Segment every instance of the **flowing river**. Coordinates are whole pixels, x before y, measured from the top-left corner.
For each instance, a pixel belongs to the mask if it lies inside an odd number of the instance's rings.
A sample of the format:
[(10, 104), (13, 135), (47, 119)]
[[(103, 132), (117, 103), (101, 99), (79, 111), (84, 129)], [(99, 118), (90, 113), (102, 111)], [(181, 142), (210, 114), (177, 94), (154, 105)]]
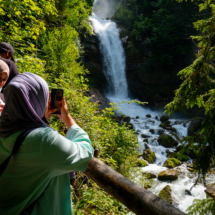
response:
[[(125, 55), (116, 24), (112, 21), (98, 18), (94, 13), (90, 18), (93, 27), (100, 41), (100, 50), (103, 55), (104, 73), (108, 82), (108, 91), (107, 96), (110, 101), (118, 103), (121, 101), (132, 101), (128, 96), (128, 87), (126, 77)], [(159, 136), (157, 131), (160, 129), (159, 125), (161, 124), (159, 117), (163, 115), (162, 111), (153, 111), (137, 104), (129, 104), (125, 103), (120, 106), (120, 112), (127, 116), (131, 116), (131, 122), (137, 132), (138, 141), (140, 146), (140, 153), (142, 153), (145, 148), (141, 134), (149, 135), (148, 144), (151, 150), (155, 152), (156, 160), (154, 164), (149, 164), (149, 166), (141, 168), (135, 179), (136, 182), (141, 184), (138, 180), (138, 174), (140, 175), (144, 172), (154, 173), (157, 175), (168, 168), (162, 166), (167, 159), (167, 149), (160, 145), (157, 140)], [(187, 163), (184, 164), (174, 169), (178, 174), (178, 179), (172, 182), (168, 181), (162, 182), (155, 178), (151, 190), (154, 194), (159, 195), (160, 192), (167, 184), (170, 185), (172, 191), (173, 205), (185, 212), (190, 205), (192, 205), (194, 199), (206, 199), (205, 188), (202, 184), (199, 184), (193, 188), (189, 196), (185, 191), (190, 189), (194, 184), (196, 176), (187, 170)], [(170, 119), (172, 127), (176, 129), (179, 137), (187, 136), (187, 129), (189, 125), (189, 120), (175, 119)], [(215, 182), (212, 176), (208, 176), (206, 180), (208, 182)], [(175, 138), (169, 131), (165, 130), (165, 133), (170, 135)], [(146, 117), (147, 113), (151, 115), (151, 119)], [(149, 130), (151, 129), (155, 130), (153, 135)], [(168, 148), (169, 151), (174, 151), (174, 148)], [(191, 158), (188, 162), (192, 162)]]

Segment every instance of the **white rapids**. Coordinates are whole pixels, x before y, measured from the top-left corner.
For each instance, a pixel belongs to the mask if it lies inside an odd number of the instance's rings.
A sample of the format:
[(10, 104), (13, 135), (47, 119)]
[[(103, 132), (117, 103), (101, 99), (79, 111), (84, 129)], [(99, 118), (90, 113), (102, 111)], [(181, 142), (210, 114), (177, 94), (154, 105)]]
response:
[[(132, 100), (128, 96), (128, 87), (126, 77), (125, 56), (121, 40), (120, 41), (119, 32), (115, 23), (109, 20), (100, 19), (94, 13), (90, 18), (94, 30), (98, 36), (100, 43), (100, 48), (103, 55), (104, 63), (104, 72), (108, 82), (109, 83), (107, 96), (110, 101), (118, 103), (121, 101), (128, 101)], [(120, 112), (127, 116), (131, 116), (131, 122), (134, 126), (135, 129), (139, 134), (137, 135), (140, 148), (140, 153), (142, 153), (144, 149), (143, 139), (140, 134), (144, 134), (150, 136), (148, 145), (155, 153), (157, 158), (155, 164), (150, 164), (147, 167), (141, 168), (139, 173), (141, 176), (141, 172), (151, 172), (157, 174), (166, 169), (163, 165), (167, 158), (166, 148), (159, 145), (157, 141), (158, 137), (158, 131), (161, 122), (155, 116), (161, 117), (163, 111), (153, 111), (138, 104), (129, 104), (125, 103), (125, 104), (120, 105)], [(202, 199), (206, 198), (205, 189), (203, 185), (199, 184), (191, 190), (192, 196), (185, 194), (185, 190), (191, 188), (194, 184), (196, 176), (188, 171), (185, 163), (181, 166), (174, 169), (178, 172), (179, 177), (176, 181), (170, 182), (162, 182), (155, 179), (151, 190), (154, 194), (159, 195), (159, 193), (168, 183), (172, 190), (174, 205), (186, 213), (187, 208), (191, 205), (194, 199)], [(171, 119), (171, 125), (177, 129), (177, 133), (179, 137), (187, 136), (187, 130), (189, 122), (185, 120), (181, 120)], [(149, 130), (154, 128), (155, 132), (153, 135)], [(151, 114), (151, 118), (147, 118), (145, 114)], [(215, 180), (209, 177), (208, 180), (215, 181)], [(170, 152), (174, 150), (173, 148), (169, 148)], [(165, 133), (171, 135), (167, 130)], [(137, 177), (135, 181), (138, 181), (138, 175)], [(137, 115), (139, 118), (135, 119)]]

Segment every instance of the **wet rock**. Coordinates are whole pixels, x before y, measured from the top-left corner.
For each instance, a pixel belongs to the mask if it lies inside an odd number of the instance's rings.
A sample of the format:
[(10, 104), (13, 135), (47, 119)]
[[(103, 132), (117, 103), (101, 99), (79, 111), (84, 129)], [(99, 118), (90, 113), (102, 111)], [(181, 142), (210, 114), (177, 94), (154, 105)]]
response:
[(172, 193), (171, 189), (172, 188), (168, 185), (164, 187), (161, 191), (159, 195), (160, 199), (161, 198), (170, 204), (174, 203), (173, 202), (172, 197), (171, 191)]
[(214, 199), (215, 197), (215, 184), (208, 184), (206, 190), (205, 191), (207, 198), (213, 197)]
[(142, 131), (138, 130), (134, 133), (137, 135), (141, 133), (140, 132)]
[(151, 118), (151, 115), (149, 114), (146, 115), (147, 118)]
[(163, 123), (162, 123), (158, 126), (164, 129), (169, 130), (169, 131), (177, 133), (177, 130), (173, 127), (171, 125), (167, 125)]
[(162, 122), (165, 122), (169, 120), (171, 118), (167, 115), (162, 115), (160, 118), (161, 123)]
[(158, 120), (159, 120), (158, 116), (155, 116), (155, 119)]
[(124, 115), (123, 120), (124, 122), (128, 122), (129, 123), (131, 119), (131, 117), (125, 116)]
[(158, 140), (159, 144), (167, 148), (169, 148), (176, 147), (178, 144), (178, 142), (173, 138), (169, 135), (163, 133), (163, 134), (159, 136)]
[(200, 129), (202, 124), (203, 120), (201, 117), (197, 117), (193, 119), (190, 124), (188, 128), (188, 136), (193, 136), (195, 133), (196, 132)]
[(168, 154), (170, 152), (169, 149), (166, 149), (166, 153)]
[(141, 137), (144, 138), (150, 138), (151, 136), (143, 134), (141, 134)]
[(165, 162), (163, 166), (169, 168), (175, 168), (176, 166), (180, 166), (182, 164), (181, 161), (180, 161), (175, 158), (168, 158)]
[(153, 179), (157, 177), (156, 174), (145, 172), (142, 174), (148, 179)]
[(155, 134), (155, 130), (154, 129), (150, 129), (149, 132), (152, 132), (150, 133)]
[(136, 119), (139, 119), (139, 116), (136, 116)]
[(147, 138), (142, 141), (148, 143), (149, 142)]
[(145, 149), (143, 152), (142, 156), (144, 159), (144, 160), (148, 161), (148, 163), (152, 164), (156, 161), (156, 157), (154, 152), (149, 149)]
[(139, 159), (136, 164), (137, 167), (143, 167), (148, 166), (148, 163), (145, 161), (141, 159)]
[(171, 180), (169, 181), (177, 180), (178, 176), (176, 172), (173, 170), (169, 170), (165, 171), (162, 171), (158, 176), (158, 180), (163, 181), (168, 181)]
[(145, 145), (144, 143), (145, 149), (150, 149), (150, 146), (149, 148), (148, 144), (145, 143)]
[(155, 121), (150, 119), (151, 120), (146, 121), (149, 123), (153, 123), (154, 125)]
[(186, 189), (185, 191), (185, 195), (189, 195), (192, 196), (192, 192), (191, 194), (190, 190)]
[(160, 135), (164, 133), (164, 130), (163, 129), (159, 129), (158, 132), (159, 136)]

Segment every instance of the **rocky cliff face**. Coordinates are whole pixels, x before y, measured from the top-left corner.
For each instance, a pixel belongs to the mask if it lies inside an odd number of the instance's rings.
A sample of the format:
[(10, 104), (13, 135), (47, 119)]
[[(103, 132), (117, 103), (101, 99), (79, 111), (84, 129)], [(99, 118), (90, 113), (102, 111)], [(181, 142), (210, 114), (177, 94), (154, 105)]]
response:
[(89, 79), (91, 87), (96, 87), (100, 89), (101, 89), (105, 88), (106, 84), (106, 79), (103, 73), (103, 58), (99, 48), (99, 41), (96, 35), (94, 34), (90, 35), (87, 35), (87, 37), (83, 37), (81, 38), (81, 42), (84, 48), (84, 53), (83, 58), (82, 60), (85, 66), (89, 71), (91, 73), (86, 77)]

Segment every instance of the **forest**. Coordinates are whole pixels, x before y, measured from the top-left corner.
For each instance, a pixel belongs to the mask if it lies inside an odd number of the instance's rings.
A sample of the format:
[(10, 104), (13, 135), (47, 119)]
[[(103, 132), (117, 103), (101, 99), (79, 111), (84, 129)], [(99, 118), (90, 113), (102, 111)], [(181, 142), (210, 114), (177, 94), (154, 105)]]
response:
[[(202, 122), (195, 134), (184, 139), (185, 143), (184, 152), (197, 145), (198, 156), (194, 163), (196, 174), (204, 180), (206, 173), (214, 166), (215, 112), (214, 66), (215, 48), (215, 0), (187, 1), (179, 0), (175, 1), (167, 0), (112, 0), (115, 13), (110, 15), (109, 19), (113, 20), (123, 29), (120, 33), (121, 39), (128, 35), (128, 40), (124, 45), (128, 65), (141, 65), (138, 71), (133, 72), (139, 77), (148, 77), (151, 73), (160, 80), (164, 79), (169, 83), (171, 78), (174, 83), (155, 86), (141, 84), (135, 78), (129, 86), (142, 86), (132, 91), (142, 102), (154, 101), (158, 98), (168, 98), (165, 109), (169, 115), (184, 108), (192, 110), (196, 106), (203, 117)], [(134, 167), (145, 165), (138, 157), (138, 141), (136, 137), (136, 131), (126, 123), (120, 124), (113, 115), (118, 108), (113, 105), (101, 111), (98, 110), (99, 104), (91, 102), (87, 93), (92, 85), (87, 78), (93, 71), (88, 70), (82, 61), (84, 54), (84, 48), (80, 38), (86, 38), (94, 33), (88, 19), (92, 13), (94, 0), (85, 0), (0, 0), (0, 41), (8, 42), (15, 48), (15, 61), (20, 73), (31, 72), (41, 76), (48, 82), (50, 88), (63, 88), (71, 115), (82, 128), (88, 133), (94, 147), (99, 153), (98, 158), (103, 162), (130, 179), (132, 179), (131, 171), (134, 171)], [(88, 180), (84, 174), (80, 172), (77, 176), (78, 193), (71, 186), (74, 211), (74, 215), (89, 214), (128, 214), (129, 210), (92, 181)], [(190, 208), (189, 214), (213, 214), (215, 210), (215, 202), (213, 198), (198, 200)], [(66, 129), (64, 125), (60, 123), (57, 117), (53, 117), (50, 125), (64, 135)], [(150, 88), (147, 95), (142, 97), (138, 94)], [(151, 181), (143, 177), (144, 181), (150, 186)], [(99, 10), (102, 6), (97, 4), (94, 10)]]

